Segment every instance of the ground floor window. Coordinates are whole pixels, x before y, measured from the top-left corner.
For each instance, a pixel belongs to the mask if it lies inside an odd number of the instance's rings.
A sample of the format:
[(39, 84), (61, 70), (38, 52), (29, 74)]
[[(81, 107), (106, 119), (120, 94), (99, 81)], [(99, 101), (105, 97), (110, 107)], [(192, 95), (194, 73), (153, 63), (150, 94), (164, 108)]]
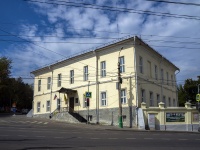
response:
[(38, 102), (37, 103), (37, 112), (40, 112), (40, 104), (42, 103)]
[(106, 92), (101, 92), (101, 106), (106, 106), (107, 105)]
[(49, 112), (50, 110), (50, 101), (48, 100), (46, 105), (47, 107), (46, 106), (46, 111)]

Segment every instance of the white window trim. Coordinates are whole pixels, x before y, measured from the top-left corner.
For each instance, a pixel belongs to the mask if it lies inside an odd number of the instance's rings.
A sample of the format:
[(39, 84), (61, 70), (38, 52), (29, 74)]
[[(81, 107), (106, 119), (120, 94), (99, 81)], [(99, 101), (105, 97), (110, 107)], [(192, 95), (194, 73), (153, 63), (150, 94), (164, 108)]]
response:
[(140, 73), (144, 74), (143, 73), (143, 57), (139, 56), (139, 69)]
[[(125, 71), (125, 60), (124, 56), (121, 56), (117, 59), (119, 59), (120, 65), (120, 73), (124, 73)], [(121, 64), (121, 59), (122, 61), (123, 60), (123, 64)], [(122, 58), (123, 58), (123, 59), (122, 59)]]
[[(149, 106), (152, 106), (150, 107), (154, 106), (154, 101), (153, 92), (150, 91), (149, 94)], [(151, 96), (152, 96), (152, 97), (151, 98)]]
[(57, 86), (60, 87), (61, 87), (62, 74), (60, 74), (62, 73), (58, 74), (58, 82)]
[(41, 102), (37, 102), (37, 112), (40, 112), (41, 106)]
[[(74, 70), (70, 70), (70, 84), (74, 84)], [(72, 73), (73, 73), (73, 74), (72, 75)]]
[(101, 77), (106, 77), (106, 61), (102, 61), (101, 64)]
[(42, 79), (38, 80), (38, 92), (41, 91), (41, 80)]
[(88, 72), (88, 66), (84, 66), (83, 71), (84, 69), (84, 81), (88, 81), (88, 77), (89, 73), (88, 74), (89, 70)]
[[(51, 77), (48, 77), (47, 80), (47, 90), (50, 90), (51, 88)], [(49, 79), (50, 79), (50, 80), (49, 81)]]
[[(46, 111), (49, 112), (50, 110), (50, 101), (49, 99), (46, 103)], [(48, 104), (49, 101), (49, 106)]]
[[(126, 97), (127, 93), (126, 95), (126, 89), (121, 89), (121, 103), (123, 104), (127, 104), (127, 95)], [(125, 95), (122, 95), (122, 92), (123, 90)], [(124, 103), (124, 101), (125, 101), (125, 102)]]
[[(108, 97), (107, 99), (108, 96), (106, 91), (102, 91), (101, 93), (100, 91), (100, 98), (101, 98), (100, 102), (100, 106), (104, 107), (108, 106)], [(106, 100), (105, 98), (106, 105), (102, 105), (102, 93), (105, 93), (106, 95)]]

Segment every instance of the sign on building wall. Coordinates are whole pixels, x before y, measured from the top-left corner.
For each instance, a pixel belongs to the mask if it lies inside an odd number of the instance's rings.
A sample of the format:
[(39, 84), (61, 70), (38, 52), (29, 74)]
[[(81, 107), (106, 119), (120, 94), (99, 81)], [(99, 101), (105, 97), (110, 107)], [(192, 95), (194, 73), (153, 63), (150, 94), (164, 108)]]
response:
[(175, 112), (169, 112), (171, 113), (166, 113), (166, 122), (185, 122), (185, 113), (179, 112), (181, 113), (177, 112), (179, 113)]

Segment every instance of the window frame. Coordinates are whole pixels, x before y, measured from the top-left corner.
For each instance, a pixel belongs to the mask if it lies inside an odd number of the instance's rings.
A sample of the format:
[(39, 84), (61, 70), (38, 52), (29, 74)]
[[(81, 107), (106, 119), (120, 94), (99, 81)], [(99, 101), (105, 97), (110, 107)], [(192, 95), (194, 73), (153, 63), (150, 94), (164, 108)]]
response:
[(143, 73), (143, 57), (139, 56), (139, 70), (142, 75)]
[(148, 93), (150, 94), (149, 97), (149, 105), (150, 107), (154, 106), (154, 105), (153, 92), (151, 91)]
[(146, 97), (145, 94), (145, 89), (141, 89), (141, 102), (146, 102), (145, 97)]
[(74, 84), (74, 70), (70, 70), (70, 84)]
[(48, 77), (47, 80), (47, 90), (50, 90), (51, 86), (51, 77)]
[[(49, 112), (50, 110), (50, 100), (47, 100), (46, 105), (46, 112)], [(48, 104), (49, 104), (49, 105), (48, 106)]]
[(107, 92), (101, 92), (101, 106), (103, 107), (107, 106)]
[(106, 61), (102, 61), (101, 64), (101, 77), (106, 77)]
[(156, 64), (154, 68), (155, 68), (155, 79), (158, 80), (158, 68)]
[(58, 75), (57, 87), (61, 87), (62, 74), (60, 72)]
[(125, 60), (124, 56), (121, 56), (117, 59), (119, 59), (120, 67), (120, 73), (124, 73), (125, 71)]
[(157, 107), (159, 105), (160, 101), (160, 94), (157, 94), (156, 97), (157, 103)]
[(83, 80), (86, 81), (88, 81), (88, 77), (89, 75), (88, 70), (88, 66), (84, 66), (83, 70), (84, 76)]
[(126, 93), (126, 89), (121, 89), (121, 104), (126, 104), (127, 102)]
[(41, 91), (41, 79), (39, 79), (38, 82), (38, 92)]
[(37, 102), (37, 111), (39, 114), (41, 107), (41, 102)]

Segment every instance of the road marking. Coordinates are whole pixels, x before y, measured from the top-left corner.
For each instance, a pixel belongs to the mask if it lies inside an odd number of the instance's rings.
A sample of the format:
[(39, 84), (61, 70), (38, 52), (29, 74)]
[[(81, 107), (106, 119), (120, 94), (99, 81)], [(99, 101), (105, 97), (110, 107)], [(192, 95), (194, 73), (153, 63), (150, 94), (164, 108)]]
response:
[(49, 123), (47, 122), (44, 123), (45, 125)]
[(137, 138), (127, 138), (125, 139), (132, 140)]
[(119, 138), (109, 138), (107, 139), (114, 140)]
[(90, 138), (93, 140), (99, 139), (101, 138)]
[(42, 124), (44, 122), (39, 122), (36, 124)]
[(32, 121), (34, 122), (30, 122), (32, 123), (36, 123), (38, 121)]

